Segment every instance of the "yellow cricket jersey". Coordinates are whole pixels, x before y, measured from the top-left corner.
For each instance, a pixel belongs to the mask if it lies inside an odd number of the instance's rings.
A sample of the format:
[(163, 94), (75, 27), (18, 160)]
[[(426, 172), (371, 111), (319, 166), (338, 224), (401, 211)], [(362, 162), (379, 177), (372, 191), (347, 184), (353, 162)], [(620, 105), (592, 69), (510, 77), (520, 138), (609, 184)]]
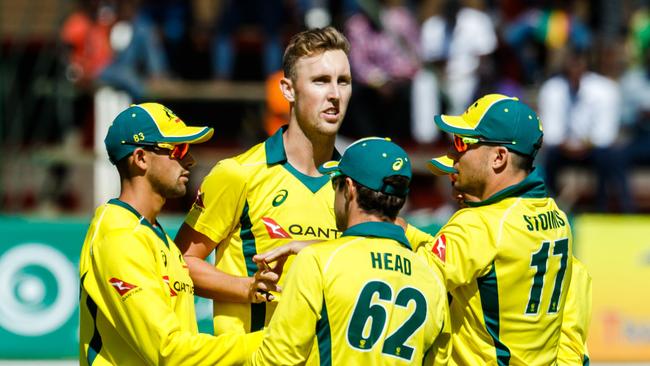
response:
[(401, 227), (389, 223), (367, 222), (348, 228), (339, 239), (311, 245), (300, 252), (288, 274), (283, 298), (265, 332), (262, 344), (252, 357), (252, 365), (301, 365), (309, 358), (310, 364), (333, 365), (387, 365), (446, 364), (448, 359), (450, 334), (447, 297), (440, 272), (412, 251)]
[(97, 209), (86, 236), (80, 259), (80, 365), (152, 365), (162, 364), (181, 365), (242, 364), (261, 341), (261, 332), (249, 335), (230, 335), (219, 337), (198, 333), (194, 309), (193, 286), (188, 269), (179, 250), (159, 225), (153, 226), (131, 206), (115, 198)]
[[(238, 276), (253, 276), (258, 268), (251, 258), (256, 254), (265, 252), (293, 240), (327, 240), (337, 238), (340, 234), (336, 228), (333, 209), (334, 195), (328, 176), (312, 177), (302, 174), (288, 163), (284, 147), (282, 134), (286, 128), (282, 128), (263, 143), (257, 145), (241, 155), (219, 162), (203, 181), (197, 198), (185, 221), (189, 226), (218, 243), (215, 260), (217, 268), (227, 273)], [(282, 295), (275, 293), (276, 299), (271, 303), (247, 304), (214, 301), (214, 325), (215, 335), (231, 331), (248, 332), (262, 329), (268, 322)], [(284, 268), (285, 272), (290, 268), (290, 260)], [(284, 275), (279, 282), (281, 286), (284, 281)]]
[(591, 278), (583, 264), (574, 257), (572, 276), (567, 295), (557, 360), (559, 365), (589, 365), (589, 360), (588, 353), (586, 344), (592, 309), (592, 287)]
[(524, 181), (501, 191), (484, 201), (475, 203), (468, 202), (470, 208), (459, 210), (440, 231), (434, 240), (420, 246), (418, 252), (430, 257), (430, 263), (440, 264), (445, 276), (446, 286), (452, 297), (450, 308), (452, 323), (452, 365), (553, 365), (556, 361), (565, 301), (572, 273), (572, 235), (567, 217), (547, 195), (543, 181), (537, 171), (533, 171)]

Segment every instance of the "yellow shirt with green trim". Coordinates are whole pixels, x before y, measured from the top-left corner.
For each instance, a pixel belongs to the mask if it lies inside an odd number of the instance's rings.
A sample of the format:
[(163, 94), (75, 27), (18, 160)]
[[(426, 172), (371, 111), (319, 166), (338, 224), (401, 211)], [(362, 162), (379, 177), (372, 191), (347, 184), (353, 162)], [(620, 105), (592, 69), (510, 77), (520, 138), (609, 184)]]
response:
[[(185, 221), (192, 228), (208, 237), (217, 244), (215, 263), (217, 269), (236, 276), (253, 276), (258, 268), (251, 258), (256, 254), (265, 252), (293, 240), (328, 240), (337, 238), (340, 234), (336, 228), (333, 208), (334, 194), (328, 176), (312, 177), (302, 174), (288, 163), (283, 142), (283, 127), (263, 143), (257, 145), (241, 155), (219, 162), (206, 177), (202, 183), (197, 198)], [(262, 329), (269, 321), (282, 295), (274, 294), (277, 299), (269, 303), (247, 304), (214, 301), (214, 326), (215, 334), (230, 332), (249, 332)], [(291, 258), (284, 267), (285, 273), (291, 266)], [(283, 275), (279, 285), (285, 283)], [(333, 158), (338, 158), (337, 152)]]
[(592, 279), (584, 265), (573, 256), (573, 270), (566, 301), (558, 354), (558, 365), (589, 365), (589, 361), (587, 345), (587, 338), (592, 310)]
[(446, 364), (449, 356), (450, 331), (447, 298), (441, 273), (412, 251), (401, 227), (390, 223), (368, 222), (350, 227), (339, 239), (311, 245), (298, 254), (288, 275), (283, 297), (265, 333), (262, 344), (252, 357), (252, 365), (298, 365), (309, 359), (310, 364), (331, 365), (361, 365), (380, 364), (385, 365)]
[(261, 332), (248, 335), (230, 335), (219, 337), (198, 333), (194, 307), (193, 286), (188, 269), (178, 248), (158, 224), (152, 225), (131, 206), (115, 198), (97, 209), (86, 236), (80, 258), (80, 365), (143, 365), (148, 364), (201, 365), (218, 363), (231, 364), (242, 364), (261, 341)]
[(556, 361), (566, 296), (572, 273), (572, 235), (566, 214), (559, 209), (553, 199), (548, 197), (543, 181), (537, 171), (533, 171), (526, 179), (497, 193), (483, 202), (468, 203), (471, 207), (459, 210), (431, 241), (419, 240), (417, 251), (428, 257), (431, 264), (439, 266), (444, 273), (447, 288), (452, 298), (450, 305), (452, 324), (452, 365), (551, 365)]

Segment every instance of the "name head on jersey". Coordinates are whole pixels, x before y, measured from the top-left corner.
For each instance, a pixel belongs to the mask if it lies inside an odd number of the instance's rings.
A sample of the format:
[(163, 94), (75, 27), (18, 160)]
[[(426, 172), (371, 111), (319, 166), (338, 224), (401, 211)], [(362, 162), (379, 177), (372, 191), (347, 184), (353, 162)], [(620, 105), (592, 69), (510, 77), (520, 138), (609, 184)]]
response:
[(214, 132), (213, 128), (188, 126), (169, 109), (158, 103), (145, 103), (137, 105), (132, 105), (117, 116), (112, 123), (104, 140), (110, 161), (114, 164), (134, 151), (138, 146), (167, 145), (173, 145), (187, 143), (191, 144), (204, 142), (210, 139)]
[(385, 182), (385, 178), (393, 176), (404, 176), (410, 180), (412, 175), (410, 159), (405, 151), (387, 138), (371, 137), (358, 140), (348, 147), (339, 161), (328, 161), (318, 169), (324, 174), (329, 174), (333, 177), (340, 175), (345, 175), (367, 188), (390, 195), (405, 197), (408, 193), (408, 187), (395, 187)]

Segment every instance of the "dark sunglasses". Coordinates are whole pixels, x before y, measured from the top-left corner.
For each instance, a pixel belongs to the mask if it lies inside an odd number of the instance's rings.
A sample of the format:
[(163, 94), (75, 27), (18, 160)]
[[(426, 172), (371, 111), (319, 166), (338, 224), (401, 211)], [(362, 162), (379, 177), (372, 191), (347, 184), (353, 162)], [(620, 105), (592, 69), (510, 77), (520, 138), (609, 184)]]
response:
[(494, 144), (498, 145), (505, 144), (511, 144), (513, 141), (497, 140), (492, 140), (475, 137), (462, 136), (454, 134), (454, 147), (456, 151), (460, 153), (464, 152), (468, 150), (470, 145), (475, 144), (481, 143), (488, 144)]
[(181, 160), (185, 158), (189, 151), (189, 143), (174, 144), (157, 142), (148, 142), (144, 141), (138, 142), (134, 142), (122, 141), (122, 144), (142, 147), (146, 147), (150, 148), (154, 150), (169, 150), (169, 158)]

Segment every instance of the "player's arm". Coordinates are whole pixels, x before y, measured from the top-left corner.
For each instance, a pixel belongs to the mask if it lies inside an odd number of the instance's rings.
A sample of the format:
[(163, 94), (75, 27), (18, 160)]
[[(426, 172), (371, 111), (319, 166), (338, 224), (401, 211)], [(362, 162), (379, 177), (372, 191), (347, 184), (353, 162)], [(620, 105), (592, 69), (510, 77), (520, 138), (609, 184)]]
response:
[(425, 352), (422, 365), (447, 365), (451, 356), (451, 322), (449, 306), (446, 295), (446, 290), (443, 284), (444, 283), (442, 275), (435, 265), (432, 269), (432, 276), (439, 278), (440, 288), (439, 294), (440, 298), (437, 302), (435, 308), (429, 313), (441, 323), (439, 333), (432, 345)]
[(198, 295), (221, 301), (246, 303), (265, 301), (264, 297), (259, 295), (257, 291), (280, 290), (274, 286), (280, 277), (269, 271), (267, 277), (244, 277), (232, 275), (224, 272), (204, 261), (218, 245), (229, 245), (227, 240), (237, 228), (246, 201), (247, 187), (247, 177), (237, 162), (227, 159), (218, 163), (202, 182), (197, 198), (175, 238), (175, 242), (183, 254), (195, 286), (195, 290)]
[(591, 317), (592, 301), (592, 287), (591, 278), (583, 264), (573, 257), (573, 269), (563, 313), (563, 320), (559, 344), (557, 361), (559, 365), (582, 365), (589, 360), (586, 341)]
[(329, 329), (329, 324), (325, 324), (326, 320), (321, 314), (323, 301), (323, 287), (321, 273), (317, 260), (310, 248), (306, 248), (295, 259), (288, 273), (283, 296), (265, 332), (262, 344), (252, 356), (251, 361), (252, 365), (292, 365), (303, 364), (309, 355), (315, 338), (315, 333), (321, 329)]
[(278, 291), (282, 290), (277, 285), (281, 272), (272, 271), (258, 271), (254, 277), (243, 277), (231, 275), (220, 270), (205, 260), (217, 245), (208, 237), (190, 227), (187, 223), (183, 223), (176, 237), (175, 241), (182, 253), (190, 271), (190, 275), (194, 283), (196, 295), (226, 302), (237, 302), (241, 303), (269, 301), (273, 299), (271, 294), (267, 300), (261, 292)]
[[(208, 364), (233, 364), (242, 363), (248, 358), (259, 342), (260, 334), (231, 334), (217, 337), (193, 332), (182, 325), (177, 315), (170, 306), (170, 288), (164, 281), (155, 259), (158, 255), (157, 250), (150, 247), (147, 240), (131, 232), (115, 235), (110, 235), (95, 244), (92, 262), (97, 271), (98, 285), (104, 297), (101, 306), (106, 308), (107, 318), (113, 323), (121, 337), (140, 355), (145, 364), (199, 365)], [(128, 282), (134, 287), (122, 294), (116, 290), (115, 279)], [(116, 285), (123, 287), (123, 282)]]
[[(422, 235), (413, 248), (418, 254), (424, 256), (428, 263), (435, 265), (443, 274), (447, 290), (451, 292), (456, 288), (470, 283), (475, 279), (486, 274), (491, 268), (491, 264), (496, 255), (496, 249), (488, 237), (489, 233), (480, 215), (471, 210), (459, 210), (433, 239), (426, 240)], [(407, 238), (411, 239), (407, 231)]]

